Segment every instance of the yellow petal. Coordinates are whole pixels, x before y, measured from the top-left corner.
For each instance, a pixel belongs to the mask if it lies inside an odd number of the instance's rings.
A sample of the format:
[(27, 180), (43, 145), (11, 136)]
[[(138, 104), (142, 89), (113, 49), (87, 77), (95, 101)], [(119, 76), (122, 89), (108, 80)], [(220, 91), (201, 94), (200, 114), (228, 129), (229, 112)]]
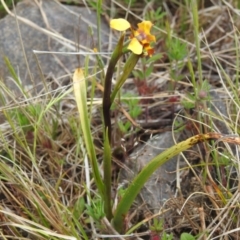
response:
[(156, 42), (156, 37), (155, 36), (150, 34), (151, 35), (147, 35), (147, 41), (150, 42)]
[(120, 18), (118, 19), (112, 19), (110, 22), (110, 27), (113, 29), (120, 31), (124, 31), (130, 28), (130, 24), (127, 20)]
[(133, 38), (130, 43), (128, 47), (128, 49), (132, 51), (133, 53), (138, 55), (142, 54), (143, 48), (143, 47), (140, 43), (136, 38)]
[(154, 35), (149, 35), (145, 36), (145, 39), (142, 39), (141, 42), (143, 45), (146, 44), (148, 44), (152, 42), (156, 42), (156, 39)]
[(147, 35), (150, 35), (150, 32), (151, 28), (153, 25), (151, 21), (144, 21), (138, 24), (138, 28), (143, 31), (145, 31), (143, 32)]

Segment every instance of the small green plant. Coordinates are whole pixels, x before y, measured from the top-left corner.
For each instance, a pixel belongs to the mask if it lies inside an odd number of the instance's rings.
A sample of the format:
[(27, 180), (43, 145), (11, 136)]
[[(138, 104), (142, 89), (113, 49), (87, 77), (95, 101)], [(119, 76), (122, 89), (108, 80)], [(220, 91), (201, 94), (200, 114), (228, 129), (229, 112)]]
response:
[(103, 217), (105, 216), (103, 200), (100, 198), (96, 198), (98, 199), (93, 199), (91, 202), (92, 205), (90, 207), (87, 203), (85, 206), (86, 206), (86, 211), (87, 215), (91, 216), (96, 222), (100, 222)]
[(210, 101), (211, 98), (209, 94), (210, 88), (210, 86), (207, 80), (204, 80), (202, 84), (200, 86), (198, 85), (195, 89), (194, 94), (186, 94), (186, 98), (188, 99), (183, 99), (181, 103), (186, 109), (190, 109), (194, 108), (198, 106), (200, 106), (206, 102), (206, 101)]
[(141, 70), (134, 70), (133, 72), (134, 76), (139, 78), (140, 80), (145, 81), (146, 81), (148, 77), (150, 77), (154, 69), (154, 63), (162, 58), (162, 54), (160, 53), (158, 53), (153, 56), (149, 57), (149, 59), (143, 58), (141, 59), (141, 63), (142, 67)]
[(164, 12), (161, 6), (156, 9), (147, 11), (146, 16), (145, 15), (146, 20), (148, 20), (154, 23), (156, 27), (161, 27), (163, 25), (164, 17), (166, 16), (166, 12)]
[[(142, 110), (142, 109), (139, 105), (140, 100), (134, 95), (130, 93), (123, 94), (121, 98), (123, 107), (127, 107), (126, 108), (130, 117), (135, 120), (141, 114)], [(120, 129), (123, 134), (124, 132), (124, 134), (128, 132), (131, 126), (132, 125), (130, 121), (122, 121), (121, 118), (118, 122), (119, 129)], [(114, 109), (113, 107), (112, 110)], [(117, 107), (116, 105), (115, 107)]]
[(184, 43), (177, 38), (173, 38), (171, 35), (170, 30), (169, 31), (168, 37), (166, 42), (167, 50), (167, 54), (170, 61), (171, 66), (170, 69), (170, 74), (171, 78), (176, 82), (173, 84), (173, 89), (175, 88), (175, 84), (178, 81), (182, 80), (184, 76), (181, 73), (182, 70), (185, 65), (184, 61), (181, 61), (188, 56), (188, 52), (186, 43)]
[(151, 233), (151, 239), (162, 240), (172, 240), (173, 238), (173, 234), (169, 234), (164, 231), (164, 221), (163, 219), (159, 219), (155, 218), (153, 219), (153, 223), (150, 227)]
[(14, 119), (17, 121), (17, 125), (21, 127), (24, 131), (25, 132), (34, 130), (33, 122), (36, 121), (41, 113), (41, 106), (39, 105), (29, 105), (24, 108), (20, 109), (13, 109), (10, 113), (10, 118)]
[(156, 218), (153, 219), (153, 223), (150, 227), (150, 230), (154, 232), (162, 232), (164, 228), (163, 227), (164, 222), (163, 219), (160, 219), (160, 220)]
[(167, 42), (167, 53), (170, 60), (171, 61), (175, 61), (177, 62), (182, 60), (187, 56), (188, 50), (187, 52), (187, 47), (186, 43), (184, 43), (178, 39), (174, 38), (169, 38)]
[(162, 240), (173, 240), (174, 238), (172, 233), (170, 234), (169, 234), (165, 232), (163, 232), (161, 239)]
[(188, 233), (182, 233), (180, 239), (181, 240), (195, 240), (196, 238), (192, 235)]

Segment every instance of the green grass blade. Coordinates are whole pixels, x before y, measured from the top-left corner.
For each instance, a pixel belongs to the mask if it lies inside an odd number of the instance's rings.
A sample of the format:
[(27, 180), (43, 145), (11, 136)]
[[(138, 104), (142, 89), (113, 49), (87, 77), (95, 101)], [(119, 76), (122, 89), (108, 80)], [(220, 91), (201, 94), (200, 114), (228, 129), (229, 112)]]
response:
[(201, 84), (203, 80), (202, 72), (202, 68), (201, 53), (200, 49), (199, 32), (199, 27), (198, 10), (198, 4), (196, 0), (192, 0), (191, 5), (193, 17), (194, 31), (194, 35), (196, 47), (197, 56), (198, 68), (199, 80)]
[(102, 0), (98, 0), (97, 5), (97, 26), (98, 42), (98, 51), (101, 52), (101, 12)]
[(20, 82), (18, 77), (9, 59), (7, 58), (9, 57), (4, 56), (4, 61), (11, 75), (18, 85), (20, 85)]

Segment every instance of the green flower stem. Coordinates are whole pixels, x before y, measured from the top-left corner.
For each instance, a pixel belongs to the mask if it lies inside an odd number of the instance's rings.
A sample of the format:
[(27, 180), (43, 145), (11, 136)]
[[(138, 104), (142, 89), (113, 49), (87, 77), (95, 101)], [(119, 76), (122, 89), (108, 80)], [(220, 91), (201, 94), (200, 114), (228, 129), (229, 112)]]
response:
[(122, 56), (123, 52), (122, 53), (124, 37), (125, 35), (123, 34), (119, 40), (119, 41), (111, 57), (107, 71), (104, 84), (103, 103), (103, 108), (104, 128), (104, 132), (105, 134), (107, 128), (108, 130), (108, 138), (110, 145), (111, 143), (111, 120), (110, 113), (111, 101), (110, 99), (112, 82), (112, 78), (114, 71), (116, 65), (120, 57)]
[(121, 75), (117, 81), (116, 85), (111, 95), (110, 101), (111, 103), (112, 104), (117, 94), (126, 80), (130, 73), (132, 72), (138, 61), (141, 56), (142, 55), (137, 55), (133, 53), (132, 53), (130, 57), (128, 59), (125, 65), (124, 66), (122, 75)]
[(123, 45), (124, 37), (124, 33), (120, 38), (118, 43), (111, 57), (108, 68), (106, 74), (104, 85), (103, 101), (102, 106), (103, 110), (104, 130), (103, 128), (104, 136), (104, 155), (103, 160), (104, 170), (104, 174), (103, 181), (105, 189), (104, 194), (104, 209), (107, 219), (110, 220), (112, 219), (111, 196), (111, 182), (112, 184), (111, 177), (112, 179), (111, 173), (112, 169), (111, 168), (112, 163), (111, 144), (111, 120), (110, 111), (111, 103), (110, 99), (112, 82), (112, 78), (116, 64), (123, 53)]
[(112, 172), (111, 165), (111, 159), (112, 157), (111, 152), (111, 148), (108, 137), (108, 132), (107, 134), (108, 129), (107, 128), (105, 133), (104, 148), (104, 178), (103, 182), (105, 187), (104, 198), (104, 211), (108, 220), (110, 221), (111, 220), (113, 216), (112, 214), (111, 197), (111, 182), (112, 177), (111, 172)]
[(104, 209), (107, 219), (111, 220), (113, 216), (112, 214), (111, 201), (111, 177), (112, 179), (111, 173), (112, 169), (111, 168), (112, 163), (111, 162), (112, 158), (111, 149), (111, 122), (110, 109), (114, 99), (117, 93), (135, 66), (140, 56), (133, 54), (130, 56), (124, 67), (122, 76), (118, 79), (117, 84), (115, 88), (114, 97), (111, 95), (112, 77), (117, 63), (120, 57), (128, 51), (129, 51), (123, 44), (125, 34), (123, 34), (120, 39), (111, 57), (110, 62), (108, 67), (104, 84), (103, 103), (103, 108), (104, 130), (104, 156), (103, 160), (104, 168), (104, 177), (103, 181), (105, 189), (104, 194)]
[(210, 133), (206, 134), (201, 134), (194, 136), (171, 147), (160, 154), (151, 160), (141, 171), (133, 180), (127, 189), (125, 193), (120, 201), (114, 214), (113, 223), (114, 227), (119, 233), (123, 233), (124, 229), (123, 228), (124, 219), (134, 201), (142, 188), (154, 172), (154, 171), (173, 157), (182, 152), (188, 149), (198, 143), (209, 140), (216, 139), (221, 139), (222, 135), (218, 133)]

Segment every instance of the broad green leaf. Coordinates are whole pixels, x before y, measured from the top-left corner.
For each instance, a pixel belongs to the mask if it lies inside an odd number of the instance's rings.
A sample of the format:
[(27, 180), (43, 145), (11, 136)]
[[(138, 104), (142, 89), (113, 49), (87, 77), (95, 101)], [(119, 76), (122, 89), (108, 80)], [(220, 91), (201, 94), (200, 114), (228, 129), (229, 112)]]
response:
[(90, 162), (93, 172), (94, 179), (102, 197), (104, 196), (104, 186), (100, 173), (98, 163), (96, 157), (95, 147), (94, 145), (90, 127), (89, 117), (88, 116), (87, 103), (86, 82), (83, 72), (81, 68), (77, 68), (74, 73), (73, 78), (73, 88), (76, 101), (79, 114), (81, 127), (85, 144), (90, 161)]

